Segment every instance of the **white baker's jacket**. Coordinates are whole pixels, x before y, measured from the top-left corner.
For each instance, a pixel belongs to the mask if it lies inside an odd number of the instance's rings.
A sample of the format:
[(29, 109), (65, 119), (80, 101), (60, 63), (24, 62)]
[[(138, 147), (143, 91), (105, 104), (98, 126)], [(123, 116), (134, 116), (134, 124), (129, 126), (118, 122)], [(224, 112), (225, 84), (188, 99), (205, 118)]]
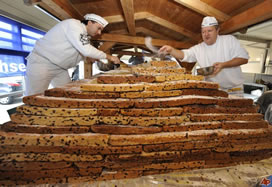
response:
[(89, 57), (97, 59), (105, 59), (107, 55), (103, 52), (90, 45), (90, 36), (87, 35), (87, 31), (86, 26), (78, 20), (74, 19), (68, 19), (59, 23), (49, 30), (43, 38), (36, 42), (33, 52), (47, 59), (54, 64), (55, 64), (64, 69), (68, 69), (77, 65), (77, 63), (84, 59), (84, 57)]
[[(240, 58), (249, 59), (248, 53), (245, 49), (241, 47), (240, 43), (234, 36), (230, 35), (218, 35), (216, 42), (212, 45), (208, 45), (204, 42), (203, 42), (188, 49), (182, 50), (184, 53), (184, 57), (182, 61), (191, 62), (197, 62), (202, 67), (212, 66), (215, 62), (223, 62), (231, 60), (234, 58)], [(219, 83), (221, 88), (233, 88), (240, 85), (244, 82), (242, 75), (241, 66), (236, 66), (238, 67), (224, 68), (215, 76), (205, 80)]]

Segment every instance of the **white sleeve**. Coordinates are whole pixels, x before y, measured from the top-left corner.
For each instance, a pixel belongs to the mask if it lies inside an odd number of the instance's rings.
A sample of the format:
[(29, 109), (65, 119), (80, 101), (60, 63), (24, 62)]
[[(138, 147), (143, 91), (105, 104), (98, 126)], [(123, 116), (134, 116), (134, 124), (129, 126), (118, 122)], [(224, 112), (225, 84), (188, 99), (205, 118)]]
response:
[(195, 46), (191, 47), (192, 48), (182, 50), (184, 53), (184, 59), (183, 57), (182, 61), (189, 62), (196, 62), (197, 60), (194, 52), (194, 48), (193, 47)]
[(230, 35), (229, 34), (230, 38), (230, 44), (228, 45), (233, 46), (230, 49), (231, 56), (234, 58), (240, 58), (249, 59), (249, 57), (248, 53), (241, 45), (239, 41), (240, 40), (237, 40), (234, 36)]
[(69, 24), (67, 27), (67, 31), (65, 28), (65, 33), (67, 38), (71, 43), (82, 55), (86, 57), (90, 57), (96, 59), (105, 59), (106, 57), (106, 53), (103, 52), (94, 47), (89, 43), (86, 40), (84, 41), (83, 31), (81, 27), (81, 25), (75, 24)]

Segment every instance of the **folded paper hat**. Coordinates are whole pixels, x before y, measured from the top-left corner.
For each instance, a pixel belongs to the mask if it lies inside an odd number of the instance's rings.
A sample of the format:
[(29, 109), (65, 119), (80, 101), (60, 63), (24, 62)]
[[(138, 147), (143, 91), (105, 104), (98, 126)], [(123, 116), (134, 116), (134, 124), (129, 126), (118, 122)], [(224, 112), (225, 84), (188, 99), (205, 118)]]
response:
[(86, 14), (84, 17), (85, 20), (89, 20), (94, 21), (100, 24), (104, 27), (106, 27), (108, 23), (105, 19), (98, 15), (94, 14)]
[(218, 25), (218, 23), (215, 17), (212, 17), (208, 16), (204, 18), (201, 25), (202, 28), (205, 27)]

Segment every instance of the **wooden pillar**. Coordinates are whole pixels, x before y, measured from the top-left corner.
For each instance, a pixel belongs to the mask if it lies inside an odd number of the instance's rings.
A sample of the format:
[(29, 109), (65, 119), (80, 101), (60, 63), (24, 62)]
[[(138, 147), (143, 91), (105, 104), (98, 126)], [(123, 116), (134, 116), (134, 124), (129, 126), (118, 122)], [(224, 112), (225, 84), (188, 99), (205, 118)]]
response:
[[(85, 61), (84, 62), (84, 79), (89, 79), (91, 78), (93, 73), (92, 67), (93, 63), (97, 60), (90, 58), (87, 57)], [(99, 50), (106, 52), (109, 52), (112, 47), (117, 43), (115, 42), (104, 42), (102, 46), (100, 46)]]
[(86, 60), (84, 62), (84, 79), (90, 79), (92, 76), (93, 71), (92, 70), (92, 66), (95, 61), (95, 60), (90, 58), (86, 58)]

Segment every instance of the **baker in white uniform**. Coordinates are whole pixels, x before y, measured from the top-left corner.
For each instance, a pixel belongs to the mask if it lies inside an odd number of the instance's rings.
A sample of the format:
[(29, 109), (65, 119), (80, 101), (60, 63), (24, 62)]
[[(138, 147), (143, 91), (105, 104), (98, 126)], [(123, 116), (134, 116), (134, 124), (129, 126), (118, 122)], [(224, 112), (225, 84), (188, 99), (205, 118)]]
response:
[(248, 63), (249, 56), (246, 50), (242, 48), (238, 40), (234, 36), (230, 35), (219, 35), (219, 26), (217, 20), (213, 17), (206, 16), (202, 21), (201, 30), (203, 42), (192, 47), (188, 49), (182, 50), (178, 50), (170, 46), (166, 45), (160, 48), (159, 53), (169, 54), (174, 57), (183, 61), (190, 62), (198, 62), (200, 67), (214, 66), (215, 67), (213, 75), (205, 77), (207, 81), (210, 81), (219, 83), (221, 89), (228, 92), (230, 95), (243, 96), (243, 82), (244, 82), (240, 65)]
[(92, 46), (90, 42), (91, 38), (97, 35), (100, 35), (103, 29), (109, 23), (103, 18), (95, 14), (85, 14), (84, 20), (68, 19), (61, 22), (56, 25), (46, 33), (44, 37), (37, 41), (33, 50), (27, 58), (27, 66), (25, 80), (25, 84), (26, 86), (24, 95), (26, 96), (41, 93), (47, 89), (50, 83), (55, 87), (64, 85), (70, 82), (71, 80), (67, 70), (72, 67), (74, 67), (82, 60), (86, 57), (89, 57), (95, 59), (106, 59), (118, 65), (120, 62), (118, 58), (105, 53)]

